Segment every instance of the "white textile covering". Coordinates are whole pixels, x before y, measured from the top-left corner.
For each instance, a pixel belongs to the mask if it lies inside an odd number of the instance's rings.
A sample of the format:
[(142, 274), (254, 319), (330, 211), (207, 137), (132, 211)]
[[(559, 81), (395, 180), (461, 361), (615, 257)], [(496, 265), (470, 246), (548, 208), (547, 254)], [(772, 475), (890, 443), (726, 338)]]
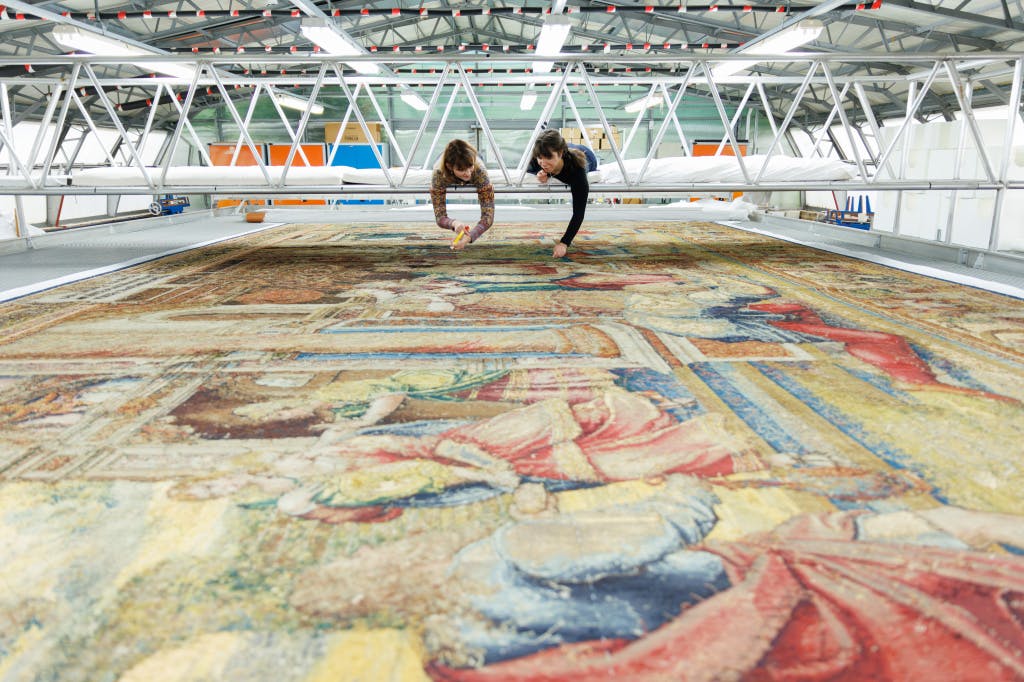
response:
[[(716, 157), (671, 157), (651, 160), (642, 180), (642, 186), (705, 183), (745, 183), (735, 157)], [(268, 185), (259, 166), (239, 166), (235, 167), (171, 166), (163, 183), (167, 186), (258, 187)], [(855, 169), (851, 164), (833, 159), (805, 159), (773, 155), (763, 181), (846, 180), (853, 178)], [(382, 168), (361, 169), (345, 166), (323, 166), (305, 167), (295, 166), (288, 170), (285, 186), (334, 186), (344, 184), (387, 186), (388, 181)], [(95, 168), (76, 171), (72, 177), (73, 186), (102, 187), (137, 186), (146, 183), (137, 166)], [(592, 186), (602, 184), (625, 184), (619, 165), (614, 162), (604, 164), (588, 175)], [(429, 187), (433, 169), (410, 169), (401, 185), (407, 187)], [(630, 179), (633, 183), (644, 164), (644, 159), (630, 159), (623, 161)], [(765, 160), (764, 156), (743, 157), (748, 171), (755, 178)], [(267, 166), (272, 185), (279, 185), (283, 166)], [(500, 169), (487, 169), (491, 180), (496, 186), (506, 186)], [(403, 168), (390, 168), (392, 180), (397, 183), (402, 179)], [(159, 182), (161, 168), (148, 168), (152, 181)], [(533, 176), (526, 176), (523, 183), (525, 190), (537, 185)], [(519, 179), (515, 169), (508, 169), (513, 183)]]
[[(696, 183), (745, 183), (737, 158), (728, 156), (708, 157), (688, 157), (678, 156), (651, 160), (641, 180), (644, 184), (661, 185)], [(847, 180), (854, 177), (855, 167), (839, 160), (814, 158), (810, 159), (779, 156), (772, 156), (762, 181)], [(603, 183), (618, 184), (625, 182), (617, 161), (600, 165), (598, 169)], [(766, 157), (762, 155), (743, 157), (743, 162), (752, 179), (756, 177)], [(627, 159), (623, 164), (631, 181), (635, 182), (644, 164), (644, 159)]]
[[(360, 184), (387, 185), (387, 180), (382, 169), (352, 169), (345, 173), (344, 177), (345, 183)], [(431, 182), (433, 169), (410, 169), (403, 184), (413, 186), (429, 186)], [(498, 186), (507, 186), (500, 168), (488, 168), (487, 173), (493, 185)], [(523, 186), (527, 188), (539, 185), (534, 175), (527, 174), (523, 181)], [(601, 181), (601, 174), (598, 170), (587, 174), (591, 185)], [(402, 177), (403, 168), (390, 168), (393, 181), (398, 182)], [(515, 183), (519, 176), (515, 168), (508, 168), (509, 178)]]
[[(257, 166), (238, 166), (234, 167), (212, 166), (171, 166), (168, 170), (164, 184), (170, 186), (262, 186), (267, 184), (261, 169)], [(73, 185), (94, 187), (131, 186), (145, 184), (144, 176), (136, 166), (126, 167), (111, 167), (77, 170), (73, 176)], [(344, 173), (352, 169), (347, 166), (320, 166), (306, 167), (294, 166), (288, 170), (284, 186), (326, 186), (343, 184)], [(284, 166), (267, 166), (268, 174), (274, 184), (279, 184)], [(162, 171), (159, 167), (151, 167), (146, 169), (154, 183), (158, 182)]]
[[(14, 175), (6, 175), (0, 176), (0, 187), (12, 187), (18, 188), (26, 186), (26, 180), (24, 175), (15, 173)], [(47, 179), (45, 186), (49, 187), (63, 185), (67, 184), (68, 176), (51, 174)], [(38, 172), (33, 172), (32, 177), (35, 182), (40, 183), (42, 175)]]
[[(379, 168), (348, 168), (344, 174), (345, 183), (376, 185), (389, 185), (388, 181), (383, 169)], [(403, 185), (418, 186), (430, 186), (433, 170), (429, 169), (418, 169), (412, 168), (406, 176)], [(398, 183), (402, 180), (404, 169), (400, 167), (394, 167), (389, 169), (393, 182)]]
[(757, 205), (738, 198), (730, 202), (721, 201), (712, 199), (703, 199), (696, 201), (682, 201), (665, 204), (655, 204), (648, 207), (653, 211), (672, 208), (677, 216), (680, 211), (693, 212), (692, 218), (696, 220), (747, 220), (757, 209)]

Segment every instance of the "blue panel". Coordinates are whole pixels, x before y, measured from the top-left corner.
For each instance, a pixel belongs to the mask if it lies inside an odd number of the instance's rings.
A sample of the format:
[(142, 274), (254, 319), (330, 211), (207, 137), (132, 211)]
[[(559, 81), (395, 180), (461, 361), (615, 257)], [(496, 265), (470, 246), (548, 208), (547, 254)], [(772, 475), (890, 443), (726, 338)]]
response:
[[(356, 168), (379, 168), (380, 166), (370, 144), (341, 144), (337, 145), (327, 144), (328, 157), (331, 166), (350, 166)], [(377, 144), (378, 150), (383, 159), (383, 144)], [(333, 151), (337, 146), (337, 153)], [(333, 152), (334, 158), (330, 159)]]
[[(350, 166), (354, 168), (381, 168), (370, 144), (327, 144), (328, 159), (331, 166)], [(384, 200), (338, 200), (337, 203), (346, 204), (383, 204)], [(383, 159), (383, 145), (377, 144), (378, 151)], [(337, 153), (333, 151), (337, 146)]]

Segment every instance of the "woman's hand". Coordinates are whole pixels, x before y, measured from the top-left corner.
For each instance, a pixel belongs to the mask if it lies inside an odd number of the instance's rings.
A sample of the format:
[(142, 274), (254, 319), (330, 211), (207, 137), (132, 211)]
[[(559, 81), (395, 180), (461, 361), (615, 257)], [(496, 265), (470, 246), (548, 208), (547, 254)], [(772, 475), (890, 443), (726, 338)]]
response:
[(543, 170), (539, 170), (537, 174), (537, 178), (538, 182), (542, 184), (546, 184), (550, 177), (548, 173)]
[(567, 245), (559, 241), (555, 246), (553, 252), (553, 258), (562, 258), (566, 256), (567, 250)]
[(466, 248), (470, 241), (469, 233), (470, 229), (467, 225), (463, 225), (458, 229), (456, 230), (456, 234), (452, 241), (450, 248), (457, 251), (460, 251)]

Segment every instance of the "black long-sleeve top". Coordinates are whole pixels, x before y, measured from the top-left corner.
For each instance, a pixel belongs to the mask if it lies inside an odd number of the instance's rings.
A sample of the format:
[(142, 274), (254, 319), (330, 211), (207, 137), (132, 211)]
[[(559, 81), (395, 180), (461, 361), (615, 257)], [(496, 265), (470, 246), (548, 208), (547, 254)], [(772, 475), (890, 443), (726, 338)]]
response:
[[(589, 183), (586, 168), (579, 166), (572, 152), (566, 152), (563, 156), (563, 164), (562, 169), (557, 175), (551, 176), (570, 187), (572, 198), (572, 215), (563, 236), (560, 241), (568, 247), (576, 235), (584, 219), (589, 193)], [(537, 174), (541, 169), (536, 159), (532, 159), (527, 168), (527, 173)]]

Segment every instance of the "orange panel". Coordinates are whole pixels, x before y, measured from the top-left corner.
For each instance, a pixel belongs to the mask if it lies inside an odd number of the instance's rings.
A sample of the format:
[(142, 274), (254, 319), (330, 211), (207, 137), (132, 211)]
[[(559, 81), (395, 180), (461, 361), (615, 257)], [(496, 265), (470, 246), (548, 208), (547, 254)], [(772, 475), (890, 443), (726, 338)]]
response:
[[(305, 154), (305, 160), (297, 151), (293, 158), (292, 167), (306, 166), (307, 159), (310, 166), (325, 166), (324, 144), (302, 144), (301, 148)], [(279, 144), (269, 144), (268, 149), (268, 155), (271, 165), (284, 165), (287, 160), (291, 145)], [(326, 199), (279, 199), (275, 198), (272, 203), (276, 206), (285, 205), (326, 205)]]
[[(692, 155), (696, 157), (701, 156), (714, 156), (719, 146), (718, 142), (708, 143), (710, 142), (694, 142)], [(725, 155), (730, 156), (734, 155), (731, 145), (727, 143), (722, 150), (721, 155)], [(742, 156), (746, 156), (747, 152), (747, 145), (739, 142), (738, 147)]]
[[(309, 165), (312, 166), (325, 166), (325, 160), (324, 145), (320, 144), (302, 144), (301, 148), (309, 162), (308, 164), (297, 151), (293, 159), (292, 165), (296, 167)], [(269, 161), (270, 165), (284, 165), (287, 160), (291, 145), (278, 144), (269, 144), (268, 149)]]
[(280, 199), (276, 198), (272, 201), (275, 206), (288, 205), (326, 205), (326, 200), (322, 199)]
[[(215, 208), (221, 208), (241, 205), (242, 200), (234, 199), (221, 199), (216, 202)], [(263, 205), (268, 202), (262, 200), (252, 200), (250, 199), (245, 202), (250, 205)]]
[[(235, 145), (226, 143), (211, 143), (209, 146), (209, 153), (212, 165), (217, 166), (230, 166), (232, 157), (235, 149)], [(239, 150), (239, 154), (235, 164), (237, 166), (253, 166), (258, 165), (256, 158), (253, 154), (249, 147), (243, 144)], [(257, 149), (262, 149), (262, 145), (256, 144)]]

